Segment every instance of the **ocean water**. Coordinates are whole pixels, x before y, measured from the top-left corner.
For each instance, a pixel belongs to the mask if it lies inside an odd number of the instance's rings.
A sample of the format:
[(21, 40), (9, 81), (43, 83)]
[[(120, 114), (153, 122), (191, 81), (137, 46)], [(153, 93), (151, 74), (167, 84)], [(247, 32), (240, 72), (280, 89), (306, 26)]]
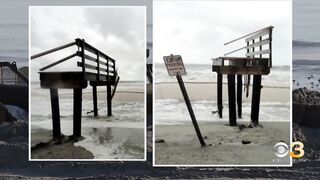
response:
[[(0, 62), (16, 62), (18, 67), (28, 66), (28, 20), (28, 11), (26, 7), (27, 1), (15, 0), (2, 0), (0, 7)], [(3, 78), (0, 73), (0, 83), (7, 84), (14, 84), (15, 80), (15, 74), (11, 70), (6, 67), (3, 67)]]
[[(175, 124), (192, 123), (184, 101), (173, 99), (156, 99), (154, 109), (155, 124)], [(223, 106), (224, 104), (223, 115), (223, 119), (218, 118), (218, 114), (213, 112), (217, 110), (217, 101), (191, 101), (194, 112), (198, 121), (206, 122), (217, 121), (228, 122), (229, 115), (228, 110), (228, 100), (224, 98)], [(290, 121), (290, 103), (261, 102), (260, 115), (260, 121)], [(182, 76), (184, 83), (195, 83), (193, 82), (211, 83), (216, 82), (216, 73), (212, 72), (210, 64), (184, 64), (188, 75)], [(270, 74), (266, 76), (262, 76), (262, 85), (277, 88), (290, 88), (290, 66), (274, 66), (271, 70)], [(164, 64), (155, 64), (155, 84), (158, 84), (170, 82), (170, 83), (177, 82), (176, 78), (169, 76)], [(251, 107), (251, 103), (243, 103), (243, 118), (238, 120), (239, 122), (243, 121), (250, 122)], [(224, 82), (227, 82), (226, 76), (224, 76)], [(198, 88), (202, 88), (200, 84)], [(249, 91), (253, 91), (251, 87)]]
[[(168, 124), (166, 125), (175, 124), (180, 124), (191, 123), (190, 115), (189, 114), (185, 103), (186, 102), (172, 99), (161, 99), (155, 101), (155, 107), (158, 109), (155, 113), (156, 124)], [(223, 118), (219, 118), (217, 113), (213, 112), (217, 110), (217, 105), (216, 101), (192, 101), (192, 105), (197, 121), (204, 122), (210, 122), (214, 121), (219, 122), (226, 122), (226, 125), (229, 121), (229, 115), (228, 104), (225, 100), (224, 104), (223, 114)], [(265, 122), (266, 121), (289, 121), (290, 103), (280, 103), (262, 102), (260, 108), (259, 121)], [(243, 118), (236, 121), (240, 122), (250, 122), (251, 107), (251, 103), (243, 103), (243, 115), (242, 113)]]
[[(212, 68), (211, 64), (185, 64), (186, 71), (186, 75), (182, 77), (185, 82), (216, 82), (217, 77), (216, 73), (212, 72)], [(283, 87), (289, 87), (290, 85), (290, 66), (274, 66), (271, 70), (270, 74), (265, 76), (262, 76), (262, 83), (264, 86)], [(174, 77), (170, 77), (164, 64), (165, 63), (156, 63), (154, 68), (155, 70), (155, 83), (172, 82), (177, 82), (176, 78)], [(227, 82), (227, 77), (223, 75), (224, 81), (225, 82)]]
[(313, 90), (320, 91), (320, 56), (320, 42), (312, 42), (306, 41), (302, 42), (298, 41), (300, 42), (294, 42), (293, 46), (294, 50), (293, 71), (293, 89), (301, 88), (305, 87), (309, 89), (309, 90)]
[[(88, 87), (83, 90), (82, 113), (82, 135), (85, 139), (74, 144), (76, 146), (80, 146), (88, 150), (93, 153), (96, 159), (144, 159), (144, 119), (145, 115), (144, 110), (144, 101), (119, 101), (113, 100), (112, 109), (113, 116), (107, 118), (107, 106), (105, 98), (98, 100), (99, 117), (94, 117), (92, 113), (86, 114), (93, 110), (92, 99), (92, 88)], [(31, 88), (31, 119), (32, 131), (36, 131), (40, 128), (52, 131), (51, 105), (50, 102), (49, 89), (40, 89), (40, 84), (37, 82), (33, 82)], [(72, 135), (73, 123), (73, 97), (72, 90), (64, 89), (59, 90), (59, 98), (61, 121), (61, 130), (64, 135)], [(120, 82), (116, 93), (126, 92), (133, 93), (144, 94), (144, 86), (143, 82)], [(100, 94), (105, 93), (105, 87), (98, 87), (98, 99)], [(89, 95), (90, 99), (84, 98)]]
[(320, 68), (320, 38), (319, 34), (320, 28), (320, 1), (314, 0), (294, 0), (293, 3), (293, 41), (294, 39), (293, 46), (293, 89), (305, 87), (311, 90), (319, 91), (319, 84), (320, 74), (319, 76)]
[(17, 62), (17, 67), (27, 66), (28, 64), (28, 10), (27, 5), (28, 1), (18, 0), (2, 0), (0, 8), (0, 61), (7, 61), (11, 62), (13, 61)]
[(320, 30), (320, 1), (316, 0), (294, 0), (293, 3), (293, 40), (298, 41), (320, 42), (320, 38), (319, 34)]

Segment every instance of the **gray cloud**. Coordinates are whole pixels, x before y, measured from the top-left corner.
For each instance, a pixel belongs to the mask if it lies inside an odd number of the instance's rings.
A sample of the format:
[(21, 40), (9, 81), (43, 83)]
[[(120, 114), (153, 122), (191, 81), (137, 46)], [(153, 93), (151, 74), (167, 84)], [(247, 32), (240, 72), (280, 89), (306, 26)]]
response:
[(244, 40), (224, 47), (224, 43), (238, 37), (270, 25), (275, 25), (273, 37), (274, 37), (273, 49), (274, 47), (273, 60), (274, 64), (291, 64), (291, 44), (292, 32), (291, 1), (173, 1), (154, 1), (154, 61), (162, 63), (162, 57), (169, 54), (181, 54), (185, 63), (200, 63), (211, 64), (210, 58), (222, 56), (227, 52), (243, 46)]
[[(144, 80), (145, 75), (144, 70), (145, 61), (146, 31), (146, 10), (144, 6), (136, 7), (110, 7), (32, 7), (30, 11), (31, 32), (31, 54), (35, 54), (43, 51), (72, 41), (76, 38), (84, 38), (90, 44), (94, 46), (111, 57), (117, 60), (116, 65), (122, 80)], [(56, 53), (40, 60), (32, 60), (32, 71), (35, 76), (39, 68), (74, 52), (76, 49), (68, 49), (60, 54)], [(77, 70), (74, 61), (71, 60), (56, 67), (59, 69), (66, 70)]]

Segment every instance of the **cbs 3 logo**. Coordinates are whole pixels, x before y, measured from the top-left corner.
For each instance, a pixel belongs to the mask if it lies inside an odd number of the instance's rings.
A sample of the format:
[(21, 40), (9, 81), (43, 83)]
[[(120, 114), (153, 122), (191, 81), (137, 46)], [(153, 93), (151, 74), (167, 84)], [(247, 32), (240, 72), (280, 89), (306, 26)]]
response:
[(287, 144), (283, 142), (279, 142), (275, 144), (274, 148), (274, 152), (277, 157), (285, 157), (289, 152), (289, 151), (291, 148), (290, 155), (291, 157), (296, 159), (304, 156), (305, 152), (303, 148), (304, 148), (304, 144), (301, 142), (297, 141), (292, 143), (289, 150), (288, 144), (287, 146)]

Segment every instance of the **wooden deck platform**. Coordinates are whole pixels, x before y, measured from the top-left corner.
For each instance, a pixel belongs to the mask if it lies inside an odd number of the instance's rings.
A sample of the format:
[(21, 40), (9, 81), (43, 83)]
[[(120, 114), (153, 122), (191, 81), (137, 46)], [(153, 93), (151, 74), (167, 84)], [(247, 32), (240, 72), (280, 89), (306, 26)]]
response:
[[(73, 137), (77, 138), (81, 136), (82, 94), (82, 89), (87, 88), (88, 84), (92, 86), (93, 98), (93, 111), (94, 116), (98, 116), (97, 95), (97, 86), (106, 86), (106, 89), (108, 116), (112, 116), (112, 99), (114, 95), (120, 78), (118, 75), (115, 64), (116, 61), (96, 48), (87, 43), (82, 39), (77, 39), (73, 42), (43, 52), (32, 56), (31, 59), (35, 59), (72, 46), (77, 46), (78, 50), (73, 54), (52, 62), (52, 63), (41, 68), (39, 73), (40, 79), (40, 84), (41, 88), (48, 89), (50, 90), (52, 116), (53, 138), (61, 138), (60, 116), (59, 101), (59, 96), (58, 89), (73, 89)], [(77, 66), (81, 68), (81, 71), (56, 71), (54, 72), (44, 71), (50, 68), (73, 58), (75, 57), (80, 57), (81, 61), (76, 63)]]
[(213, 59), (212, 70), (214, 72), (216, 72), (222, 74), (232, 74), (253, 75), (267, 75), (270, 73), (269, 58), (260, 58), (240, 57), (221, 57)]
[(88, 72), (84, 73), (79, 71), (80, 72), (40, 72), (40, 82), (41, 88), (47, 88), (45, 89), (56, 88), (64, 88), (68, 89), (79, 88), (86, 88), (88, 84), (88, 82), (96, 82), (90, 84), (103, 85), (112, 85), (112, 86), (116, 85), (117, 80), (117, 76), (111, 75), (113, 76), (100, 74), (100, 75), (93, 73)]
[[(272, 66), (272, 32), (273, 26), (269, 26), (267, 27), (235, 39), (224, 44), (226, 45), (245, 38), (245, 45), (237, 49), (223, 55), (225, 56), (212, 59), (212, 71), (217, 73), (217, 106), (219, 117), (222, 118), (223, 101), (222, 100), (222, 87), (223, 75), (227, 75), (228, 85), (229, 122), (230, 126), (234, 126), (237, 125), (236, 119), (242, 117), (242, 87), (244, 83), (246, 92), (246, 98), (249, 95), (250, 77), (253, 76), (252, 94), (251, 115), (251, 123), (258, 124), (260, 103), (261, 87), (261, 75), (268, 75)], [(245, 50), (244, 57), (228, 57), (228, 55), (241, 50)], [(245, 80), (243, 84), (243, 77), (245, 77)], [(238, 110), (238, 114), (236, 113), (236, 109)]]

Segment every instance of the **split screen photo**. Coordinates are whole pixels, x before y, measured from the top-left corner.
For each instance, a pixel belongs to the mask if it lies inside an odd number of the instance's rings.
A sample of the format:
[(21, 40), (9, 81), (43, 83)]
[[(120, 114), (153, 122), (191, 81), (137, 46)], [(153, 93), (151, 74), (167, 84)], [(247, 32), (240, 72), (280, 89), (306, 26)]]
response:
[(150, 18), (146, 6), (29, 6), (29, 161), (147, 161), (147, 152), (151, 153), (154, 166), (292, 166), (292, 159), (289, 152), (292, 135), (292, 96), (292, 1), (168, 1), (154, 0)]

